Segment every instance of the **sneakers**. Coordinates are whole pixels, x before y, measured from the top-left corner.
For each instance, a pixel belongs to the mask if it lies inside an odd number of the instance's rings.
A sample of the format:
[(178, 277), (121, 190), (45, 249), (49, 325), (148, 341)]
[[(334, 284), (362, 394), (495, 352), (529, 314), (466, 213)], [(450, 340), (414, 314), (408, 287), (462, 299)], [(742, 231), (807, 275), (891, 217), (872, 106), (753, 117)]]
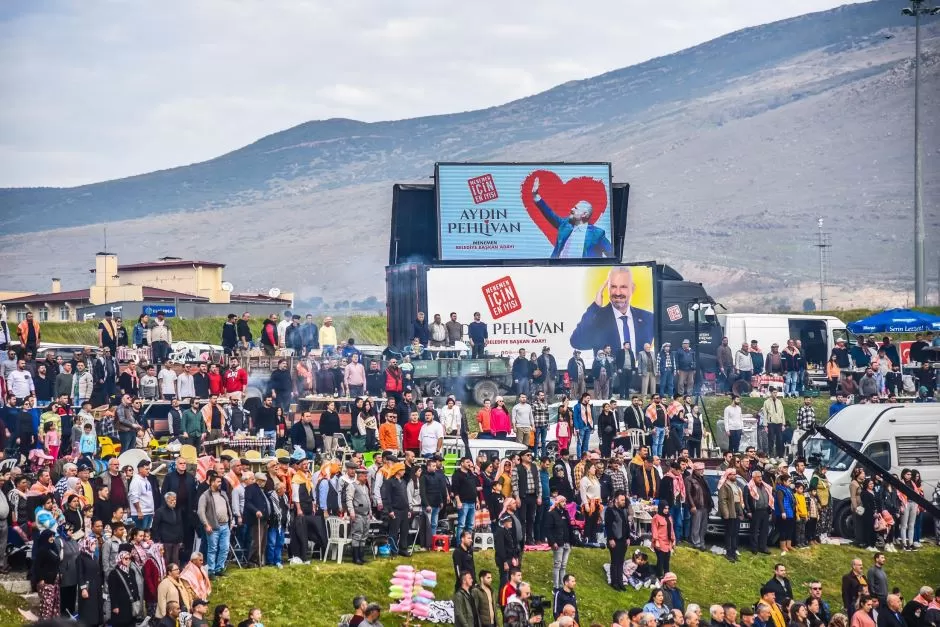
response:
[(921, 542), (919, 542), (915, 541), (912, 546), (913, 546), (913, 549), (916, 550), (922, 548), (922, 546)]
[(281, 569), (283, 568), (283, 565), (281, 563), (277, 563), (276, 566), (276, 568)]
[(295, 556), (290, 559), (289, 563), (292, 565), (299, 565), (303, 564), (303, 562), (300, 558)]
[(887, 552), (897, 552), (897, 549), (894, 544), (888, 543), (885, 548)]

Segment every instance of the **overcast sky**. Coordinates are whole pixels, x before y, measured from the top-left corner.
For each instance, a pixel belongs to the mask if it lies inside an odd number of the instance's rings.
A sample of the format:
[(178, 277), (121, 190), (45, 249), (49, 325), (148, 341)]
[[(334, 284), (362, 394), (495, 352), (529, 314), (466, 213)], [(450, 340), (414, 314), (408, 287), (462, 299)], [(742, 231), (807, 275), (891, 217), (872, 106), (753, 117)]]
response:
[(566, 81), (585, 78), (679, 50), (741, 28), (846, 4), (849, 0), (672, 0), (477, 0), (473, 2), (430, 0), (1, 0), (0, 17), (0, 186), (79, 185), (205, 160), (240, 147), (263, 136), (309, 120), (337, 117), (374, 121), (462, 111), (496, 105), (541, 91)]

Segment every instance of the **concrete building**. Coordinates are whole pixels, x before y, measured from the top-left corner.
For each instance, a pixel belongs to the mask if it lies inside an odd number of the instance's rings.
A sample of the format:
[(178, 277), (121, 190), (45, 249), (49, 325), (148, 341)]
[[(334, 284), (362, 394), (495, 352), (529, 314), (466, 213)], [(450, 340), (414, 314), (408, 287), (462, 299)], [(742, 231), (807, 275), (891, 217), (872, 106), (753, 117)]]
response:
[(247, 311), (257, 316), (292, 308), (293, 294), (285, 293), (273, 297), (261, 294), (235, 294), (223, 279), (224, 264), (202, 261), (190, 261), (172, 257), (165, 257), (156, 262), (119, 265), (116, 254), (103, 252), (96, 254), (93, 285), (86, 289), (62, 291), (59, 278), (51, 279), (51, 290), (47, 293), (20, 295), (0, 301), (7, 306), (8, 320), (20, 322), (30, 310), (40, 322), (65, 322), (101, 318), (108, 309), (130, 321), (141, 314), (164, 310), (169, 316), (186, 318), (220, 316)]

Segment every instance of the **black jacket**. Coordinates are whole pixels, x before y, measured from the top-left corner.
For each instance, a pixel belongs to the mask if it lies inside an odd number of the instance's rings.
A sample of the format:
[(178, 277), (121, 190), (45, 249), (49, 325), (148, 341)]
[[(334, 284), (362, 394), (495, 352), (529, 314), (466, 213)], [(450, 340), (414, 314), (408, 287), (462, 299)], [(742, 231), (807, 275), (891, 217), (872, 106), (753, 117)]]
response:
[(183, 542), (182, 514), (176, 507), (172, 508), (165, 505), (156, 510), (154, 516), (152, 524), (153, 536), (154, 541), (166, 544), (177, 544)]
[(902, 616), (906, 623), (906, 627), (930, 627), (931, 623), (927, 619), (928, 608), (916, 601), (912, 599), (903, 607)]
[(765, 585), (766, 589), (774, 591), (777, 604), (785, 608), (787, 604), (786, 599), (794, 599), (791, 583), (787, 577), (782, 584), (781, 584), (776, 577), (772, 577)]
[(605, 529), (606, 529), (608, 540), (626, 541), (630, 536), (627, 510), (621, 509), (611, 506), (605, 509), (604, 516)]
[(422, 474), (420, 488), (421, 498), (423, 506), (438, 507), (442, 507), (446, 501), (448, 489), (446, 478), (443, 473), (439, 471), (433, 472), (426, 472)]
[(473, 547), (471, 546), (470, 550), (464, 550), (459, 543), (454, 551), (452, 556), (456, 579), (455, 588), (459, 588), (460, 576), (461, 572), (469, 572), (473, 574), (474, 582), (476, 581), (476, 571), (473, 554)]
[(259, 520), (267, 521), (270, 514), (270, 504), (262, 488), (258, 484), (254, 483), (249, 485), (245, 489), (244, 518), (247, 523), (252, 524), (258, 518), (256, 514), (259, 511), (262, 515)]
[(288, 370), (275, 369), (271, 374), (266, 391), (269, 395), (272, 390), (279, 395), (289, 395), (293, 387), (290, 371)]
[(252, 341), (253, 338), (249, 323), (246, 321), (241, 319), (237, 321), (236, 326), (237, 335), (239, 340), (243, 338), (248, 342)]
[(222, 328), (221, 338), (222, 346), (228, 348), (233, 348), (238, 345), (237, 329), (236, 325), (225, 322)]
[(878, 627), (908, 627), (905, 619), (902, 613), (900, 612), (896, 615), (886, 607), (879, 607), (877, 623)]
[(409, 506), (405, 483), (396, 477), (391, 477), (383, 481), (381, 488), (382, 503), (386, 511), (405, 512), (409, 511)]
[(477, 499), (477, 491), (478, 483), (474, 474), (465, 472), (458, 468), (453, 474), (451, 478), (451, 490), (455, 497), (460, 499), (464, 503), (475, 503)]
[(549, 545), (562, 545), (571, 542), (571, 535), (570, 520), (566, 512), (559, 507), (555, 507), (548, 512), (545, 521), (545, 526), (544, 531)]
[(512, 558), (519, 558), (521, 554), (521, 550), (519, 545), (516, 541), (515, 534), (512, 527), (507, 528), (501, 525), (495, 530), (494, 539), (497, 566), (500, 571), (506, 570), (504, 564), (509, 564), (509, 568), (512, 569)]

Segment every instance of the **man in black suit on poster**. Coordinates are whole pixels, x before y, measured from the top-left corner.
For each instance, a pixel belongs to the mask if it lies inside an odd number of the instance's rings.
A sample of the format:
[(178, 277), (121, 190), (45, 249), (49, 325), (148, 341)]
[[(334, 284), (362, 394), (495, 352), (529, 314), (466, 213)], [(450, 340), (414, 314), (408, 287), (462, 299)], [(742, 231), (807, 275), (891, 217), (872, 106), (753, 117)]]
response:
[[(586, 310), (572, 335), (570, 341), (573, 348), (595, 351), (606, 346), (622, 346), (628, 341), (635, 355), (637, 348), (654, 341), (654, 318), (651, 312), (631, 307), (630, 303), (635, 287), (630, 267), (615, 267), (610, 270), (607, 280), (600, 288), (593, 303)], [(602, 305), (605, 288), (609, 295), (609, 304)]]

